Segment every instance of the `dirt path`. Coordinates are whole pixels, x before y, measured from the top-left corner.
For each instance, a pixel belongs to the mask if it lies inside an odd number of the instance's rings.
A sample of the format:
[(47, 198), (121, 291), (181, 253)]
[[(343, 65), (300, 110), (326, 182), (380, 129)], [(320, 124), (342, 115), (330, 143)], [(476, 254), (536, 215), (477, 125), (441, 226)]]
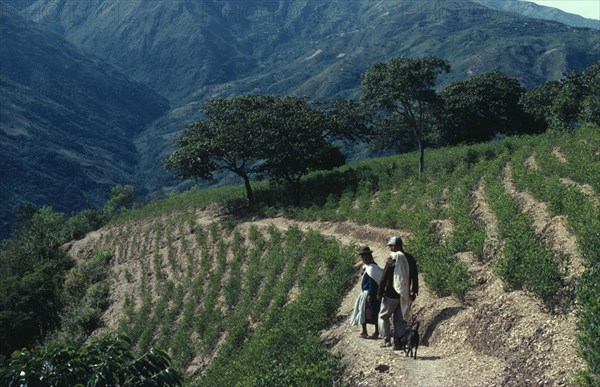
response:
[[(406, 357), (404, 352), (380, 348), (381, 340), (372, 340), (360, 338), (360, 326), (349, 326), (348, 320), (353, 308), (356, 297), (360, 292), (360, 277), (344, 299), (334, 325), (322, 333), (322, 338), (328, 345), (333, 353), (342, 354), (347, 368), (346, 377), (360, 386), (394, 386), (398, 385), (429, 386), (460, 385), (465, 386), (488, 385), (493, 384), (496, 373), (503, 371), (490, 366), (489, 360), (470, 351), (455, 351), (444, 339), (438, 343), (435, 339), (438, 326), (464, 309), (459, 302), (450, 298), (440, 299), (429, 293), (425, 286), (421, 286), (421, 292), (413, 306), (413, 313), (422, 323), (420, 331), (422, 341), (416, 360)], [(314, 229), (327, 236), (335, 238), (346, 244), (368, 244), (374, 252), (375, 261), (382, 267), (389, 252), (385, 244), (390, 236), (399, 235), (405, 238), (409, 236), (408, 232), (400, 230), (384, 229), (347, 222), (340, 223), (320, 222), (298, 222), (282, 218), (275, 218), (251, 222), (257, 227), (267, 227), (271, 225), (284, 229), (294, 225), (305, 231)], [(458, 368), (457, 364), (468, 359), (470, 366)], [(357, 274), (360, 270), (360, 263), (357, 258)], [(368, 326), (370, 334), (374, 326)]]
[[(379, 347), (381, 340), (371, 340), (360, 338), (360, 326), (349, 326), (348, 319), (353, 309), (356, 296), (360, 293), (360, 278), (344, 298), (335, 323), (320, 335), (333, 353), (342, 355), (347, 368), (345, 377), (360, 386), (398, 386), (402, 385), (421, 386), (559, 386), (568, 384), (569, 371), (583, 367), (576, 355), (575, 315), (557, 316), (546, 314), (536, 299), (521, 291), (506, 292), (501, 281), (494, 275), (491, 268), (492, 260), (503, 249), (497, 230), (497, 221), (486, 203), (484, 188), (480, 186), (473, 195), (473, 215), (486, 224), (486, 240), (487, 252), (481, 262), (469, 252), (460, 253), (460, 258), (469, 264), (475, 285), (462, 302), (452, 297), (439, 298), (429, 292), (421, 276), (420, 293), (412, 308), (413, 319), (421, 321), (421, 342), (417, 359), (407, 358), (403, 352)], [(408, 239), (411, 235), (404, 230), (384, 229), (347, 222), (340, 223), (322, 222), (299, 222), (282, 218), (251, 221), (258, 227), (274, 226), (284, 229), (294, 225), (305, 231), (311, 229), (349, 244), (368, 244), (374, 252), (375, 261), (382, 267), (389, 252), (385, 244), (390, 235), (398, 235)], [(357, 276), (360, 271), (360, 262), (356, 259)], [(368, 325), (369, 334), (374, 328)]]

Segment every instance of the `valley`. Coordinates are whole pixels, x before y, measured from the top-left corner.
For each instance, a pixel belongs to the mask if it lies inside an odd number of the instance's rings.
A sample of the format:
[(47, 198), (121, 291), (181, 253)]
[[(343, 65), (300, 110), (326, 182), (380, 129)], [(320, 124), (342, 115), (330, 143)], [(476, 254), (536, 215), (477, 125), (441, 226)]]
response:
[[(361, 75), (375, 62), (399, 56), (439, 55), (449, 62), (453, 70), (439, 80), (438, 89), (452, 82), (489, 71), (502, 71), (530, 89), (571, 71), (584, 69), (600, 58), (597, 31), (534, 18), (541, 7), (521, 15), (468, 1), (446, 3), (425, 1), (338, 1), (323, 3), (313, 0), (244, 3), (182, 0), (123, 3), (107, 0), (91, 5), (77, 1), (59, 2), (42, 0), (2, 3), (4, 20), (2, 54), (12, 62), (3, 61), (3, 107), (2, 120), (3, 150), (9, 182), (4, 183), (3, 218), (14, 220), (15, 205), (24, 201), (37, 206), (48, 204), (64, 212), (100, 206), (114, 184), (132, 184), (141, 203), (152, 199), (157, 192), (188, 189), (191, 184), (178, 182), (163, 169), (161, 161), (173, 150), (173, 141), (189, 123), (201, 117), (198, 110), (209, 98), (254, 94), (305, 96), (312, 99), (358, 99)], [(24, 155), (35, 152), (26, 140), (28, 152), (18, 152), (20, 141), (37, 132), (53, 134), (59, 148), (49, 151), (45, 161), (35, 160), (33, 166)], [(356, 155), (370, 155), (364, 144), (344, 150), (348, 160), (356, 160)], [(76, 185), (64, 184), (61, 166), (72, 171)], [(203, 186), (236, 183), (230, 176), (223, 175)], [(19, 36), (15, 28), (23, 29), (24, 18), (31, 21), (29, 35)], [(29, 181), (21, 181), (14, 171), (25, 167)], [(95, 56), (91, 61), (71, 62), (76, 49), (78, 57)], [(78, 145), (91, 139), (98, 148), (82, 147)], [(47, 53), (70, 52), (68, 60)], [(38, 45), (30, 47), (24, 42), (38, 39)], [(40, 191), (35, 188), (48, 184), (52, 189)], [(16, 68), (29, 69), (27, 73), (14, 72)], [(34, 72), (36, 61), (45, 65)], [(105, 73), (96, 71), (100, 68), (113, 68)], [(45, 52), (47, 60), (35, 59)], [(54, 141), (43, 137), (37, 142)], [(13, 11), (10, 4), (20, 7)]]

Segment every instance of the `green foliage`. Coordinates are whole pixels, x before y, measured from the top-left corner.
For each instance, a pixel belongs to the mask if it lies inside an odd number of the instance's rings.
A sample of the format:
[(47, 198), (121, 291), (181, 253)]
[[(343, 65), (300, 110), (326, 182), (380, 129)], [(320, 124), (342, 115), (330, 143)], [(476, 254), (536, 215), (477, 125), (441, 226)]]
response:
[(527, 93), (523, 96), (522, 103), (526, 110), (538, 118), (546, 121), (551, 128), (559, 130), (572, 129), (578, 125), (586, 122), (600, 125), (600, 61), (597, 61), (583, 72), (574, 71), (557, 81), (550, 81)]
[(459, 81), (449, 84), (440, 92), (445, 105), (442, 125), (444, 129), (444, 137), (448, 144), (472, 143), (488, 141), (498, 134), (508, 135), (524, 133), (524, 131), (532, 132), (535, 128), (533, 119), (525, 113), (518, 102), (525, 90), (517, 80), (499, 72), (492, 72), (473, 76), (463, 81)]
[(67, 235), (67, 240), (81, 239), (89, 232), (100, 228), (106, 224), (109, 218), (107, 214), (103, 211), (98, 209), (86, 209), (75, 213), (69, 218), (64, 227)]
[(170, 358), (165, 352), (159, 349), (153, 348), (140, 357), (136, 359), (130, 349), (131, 343), (125, 335), (108, 335), (97, 339), (80, 348), (51, 343), (36, 347), (32, 350), (23, 350), (14, 352), (6, 366), (0, 369), (0, 383), (5, 386), (73, 386), (77, 385), (96, 386), (114, 386), (118, 385), (137, 386), (177, 386), (182, 385), (182, 379), (177, 372), (170, 367)]
[(107, 280), (109, 269), (108, 264), (112, 257), (111, 252), (101, 250), (88, 260), (82, 262), (65, 275), (62, 301), (64, 305), (64, 310), (61, 314), (61, 328), (57, 335), (57, 340), (68, 345), (75, 346), (81, 345), (98, 326), (101, 315), (108, 303), (109, 287)]
[(340, 112), (349, 110), (347, 104), (339, 103), (329, 112), (309, 106), (307, 98), (251, 95), (237, 97), (230, 99), (212, 99), (201, 109), (207, 119), (199, 120), (187, 127), (183, 134), (176, 142), (177, 148), (164, 162), (166, 168), (177, 172), (177, 178), (184, 179), (210, 180), (216, 171), (224, 170), (232, 172), (243, 178), (248, 202), (254, 204), (254, 195), (250, 180), (250, 176), (268, 176), (275, 182), (283, 182), (290, 187), (295, 204), (299, 199), (299, 182), (302, 176), (312, 170), (332, 168), (344, 164), (344, 159), (339, 150), (327, 141), (329, 135), (352, 137), (353, 133), (347, 133), (347, 127), (341, 126), (348, 121), (340, 119)]
[(310, 171), (322, 169), (330, 169), (344, 164), (345, 160), (337, 147), (330, 144), (327, 138), (336, 126), (336, 122), (329, 115), (322, 111), (309, 106), (307, 99), (293, 98), (285, 98), (272, 106), (271, 110), (276, 119), (265, 134), (268, 140), (265, 144), (265, 161), (258, 169), (266, 176), (270, 177), (273, 183), (283, 183), (286, 187), (294, 204), (300, 203), (300, 179)]
[(419, 149), (421, 153), (420, 164), (420, 172), (423, 173), (423, 151), (426, 139), (434, 134), (433, 117), (441, 105), (441, 101), (434, 88), (438, 75), (449, 72), (451, 66), (442, 59), (434, 56), (421, 58), (397, 58), (374, 64), (366, 72), (361, 83), (361, 103), (365, 109), (375, 116), (375, 129), (372, 142), (385, 149), (395, 149), (404, 151), (408, 140), (412, 140), (412, 146)]
[(3, 242), (0, 252), (0, 318), (0, 355), (6, 355), (20, 347), (32, 344), (38, 340), (42, 340), (47, 333), (57, 325), (59, 311), (62, 305), (61, 299), (62, 279), (65, 272), (72, 266), (72, 262), (58, 249), (68, 238), (66, 215), (54, 212), (49, 206), (37, 210), (32, 208), (24, 214), (22, 222), (13, 232), (13, 236)]
[[(328, 240), (314, 232), (303, 236), (298, 229), (290, 229), (284, 237), (272, 229), (271, 243), (274, 248), (278, 246), (288, 262), (282, 274), (283, 281), (274, 286), (280, 287), (275, 296), (263, 322), (241, 347), (237, 347), (236, 356), (231, 356), (231, 351), (226, 351), (217, 357), (199, 380), (192, 385), (210, 385), (221, 384), (226, 380), (228, 384), (243, 386), (249, 385), (264, 386), (276, 384), (308, 386), (319, 385), (332, 385), (340, 380), (343, 370), (341, 359), (331, 354), (324, 348), (317, 335), (318, 331), (331, 321), (348, 286), (352, 282), (354, 268), (352, 260), (347, 258), (353, 255), (349, 248), (341, 248), (336, 242)], [(297, 264), (303, 256), (304, 260), (301, 273), (297, 274), (301, 291), (294, 301), (284, 306), (277, 301), (278, 295), (287, 293), (286, 277), (292, 283)], [(323, 261), (330, 270), (324, 277), (318, 272)]]
[(590, 263), (582, 277), (577, 288), (577, 299), (579, 304), (578, 313), (579, 318), (578, 327), (580, 332), (578, 339), (580, 346), (580, 354), (587, 364), (587, 368), (579, 372), (578, 377), (577, 384), (583, 386), (597, 386), (600, 382), (600, 264), (596, 258), (595, 262)]
[[(496, 260), (496, 267), (499, 275), (505, 282), (510, 289), (526, 289), (536, 294), (549, 307), (564, 304), (570, 301), (561, 290), (565, 288), (565, 257), (559, 252), (553, 251), (533, 229), (530, 217), (519, 208), (502, 185), (500, 181), (491, 174), (487, 174), (485, 181), (486, 192), (489, 194), (490, 204), (498, 218), (500, 235), (505, 239), (502, 256)], [(500, 163), (493, 163), (494, 167), (497, 172), (497, 176), (501, 176)]]
[[(109, 217), (106, 211), (88, 209), (69, 217), (48, 207), (37, 209), (30, 205), (25, 205), (18, 209), (20, 221), (14, 228), (11, 238), (3, 241), (0, 253), (0, 287), (4, 290), (0, 299), (0, 318), (2, 322), (0, 332), (0, 354), (6, 355), (18, 348), (44, 340), (46, 335), (58, 327), (59, 319), (68, 333), (63, 338), (82, 340), (95, 326), (105, 298), (108, 293), (108, 286), (95, 278), (88, 278), (96, 261), (87, 262), (73, 271), (66, 284), (70, 288), (64, 292), (64, 277), (73, 265), (72, 260), (59, 248), (65, 243), (103, 225)], [(115, 190), (109, 202), (114, 210), (127, 205), (131, 196), (123, 193), (132, 192), (132, 188), (123, 187)], [(70, 291), (78, 294), (70, 296)]]
[(260, 147), (263, 140), (261, 115), (275, 97), (263, 96), (243, 96), (227, 100), (222, 98), (210, 100), (201, 110), (206, 118), (189, 125), (182, 135), (176, 142), (177, 149), (164, 161), (165, 169), (177, 171), (176, 177), (182, 179), (193, 178), (199, 180), (211, 180), (214, 172), (223, 169), (234, 173), (243, 178), (246, 187), (248, 200), (253, 203), (253, 193), (249, 183), (249, 176), (255, 172), (256, 162), (261, 159), (262, 153)]
[(32, 213), (30, 218), (24, 219), (22, 223), (13, 232), (12, 238), (3, 242), (0, 263), (0, 275), (16, 275), (18, 276), (33, 270), (35, 266), (48, 260), (62, 260), (62, 254), (57, 248), (68, 239), (63, 226), (67, 220), (66, 215), (54, 211), (49, 207), (44, 207)]
[(117, 214), (121, 211), (125, 209), (131, 208), (134, 202), (134, 187), (130, 185), (115, 185), (111, 190), (108, 201), (104, 208), (105, 212), (109, 218)]
[(58, 312), (61, 307), (60, 296), (63, 276), (68, 267), (60, 263), (50, 261), (45, 263), (41, 263), (33, 270), (20, 277), (13, 276), (3, 277), (0, 281), (0, 328), (0, 355), (8, 356), (15, 349), (30, 345), (43, 338), (50, 330), (56, 327), (59, 321)]
[[(578, 372), (576, 384), (584, 386), (598, 385), (600, 375), (599, 310), (600, 302), (599, 295), (600, 271), (597, 266), (600, 261), (600, 209), (592, 202), (592, 198), (579, 189), (561, 182), (560, 178), (566, 177), (584, 184), (589, 184), (597, 190), (599, 177), (600, 160), (596, 152), (600, 143), (600, 132), (596, 125), (588, 125), (579, 129), (577, 134), (557, 134), (551, 137), (540, 137), (524, 138), (523, 142), (528, 144), (523, 152), (517, 154), (518, 158), (513, 167), (515, 183), (520, 189), (525, 189), (537, 198), (547, 204), (553, 215), (563, 215), (577, 239), (580, 255), (586, 258), (584, 274), (577, 280), (576, 293), (578, 306), (580, 354), (587, 364), (587, 368)], [(529, 169), (524, 167), (524, 159), (529, 156), (530, 152), (534, 152), (539, 169)], [(553, 152), (557, 144), (566, 156), (566, 161), (559, 161)], [(573, 267), (572, 263), (566, 267), (569, 269)]]

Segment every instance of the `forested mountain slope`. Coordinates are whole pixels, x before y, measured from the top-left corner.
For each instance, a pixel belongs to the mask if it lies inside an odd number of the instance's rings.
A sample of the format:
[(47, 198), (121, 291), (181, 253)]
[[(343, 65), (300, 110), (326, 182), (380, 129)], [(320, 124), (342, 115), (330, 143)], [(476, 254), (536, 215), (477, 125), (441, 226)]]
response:
[[(21, 14), (43, 29), (27, 24), (24, 35), (15, 34), (14, 27), (23, 21), (3, 2), (3, 45), (2, 77), (4, 97), (2, 131), (6, 170), (24, 170), (28, 178), (10, 183), (10, 187), (22, 185), (23, 191), (7, 189), (7, 217), (17, 202), (52, 205), (66, 212), (80, 207), (86, 200), (96, 205), (106, 199), (106, 187), (117, 182), (134, 184), (141, 196), (149, 197), (155, 192), (178, 185), (160, 163), (172, 150), (173, 141), (185, 126), (199, 117), (198, 109), (208, 98), (252, 93), (306, 96), (310, 98), (358, 98), (361, 76), (371, 64), (397, 56), (439, 55), (450, 63), (453, 71), (441, 78), (439, 86), (492, 70), (502, 71), (530, 87), (561, 77), (563, 73), (588, 68), (600, 51), (596, 30), (572, 28), (556, 22), (537, 20), (510, 12), (496, 11), (474, 2), (390, 1), (348, 1), (286, 0), (262, 2), (206, 0), (104, 1), (92, 2), (74, 1), (28, 0), (20, 4)], [(31, 123), (43, 133), (69, 133), (61, 142), (62, 155), (51, 154), (25, 139), (23, 128)], [(91, 60), (96, 70), (87, 70), (89, 64), (66, 62), (76, 47), (100, 58)], [(124, 74), (170, 100), (172, 108), (165, 113), (166, 104), (149, 89), (126, 79)], [(42, 28), (48, 28), (74, 44), (64, 48), (55, 35)], [(59, 164), (64, 166), (60, 175), (46, 169)], [(70, 176), (67, 184), (53, 185), (62, 181), (62, 175)], [(53, 138), (48, 140), (48, 148), (54, 148)], [(100, 155), (98, 163), (89, 154)], [(113, 64), (121, 73), (100, 60)], [(84, 163), (87, 172), (78, 172)]]
[(186, 125), (199, 117), (198, 108), (207, 98), (228, 97), (250, 93), (306, 96), (310, 98), (358, 98), (361, 75), (375, 62), (398, 56), (410, 57), (436, 55), (446, 59), (452, 66), (452, 72), (440, 80), (440, 87), (452, 80), (465, 80), (468, 76), (495, 70), (503, 72), (530, 88), (574, 70), (583, 70), (599, 58), (600, 48), (596, 31), (570, 27), (566, 25), (488, 8), (475, 2), (341, 0), (328, 2), (313, 0), (282, 0), (265, 2), (172, 0), (124, 2), (105, 0), (91, 4), (84, 2), (39, 0), (23, 11), (27, 17), (63, 35), (74, 44), (116, 65), (136, 80), (143, 82), (171, 101), (173, 109), (137, 138), (136, 143), (141, 159), (139, 184), (151, 192), (176, 185), (159, 163), (172, 149), (172, 141)]
[(60, 36), (40, 28), (34, 23), (25, 19), (14, 9), (3, 4), (0, 29), (1, 40), (0, 49), (0, 79), (2, 94), (0, 121), (0, 163), (2, 178), (0, 182), (1, 199), (0, 211), (4, 237), (7, 224), (18, 203), (30, 203), (36, 206), (51, 205), (58, 210), (69, 212), (81, 209), (88, 205), (101, 206), (114, 185), (133, 181), (135, 168), (138, 158), (132, 138), (168, 108), (167, 102), (144, 85), (134, 82), (110, 65), (67, 42)]
[[(125, 214), (120, 221), (64, 248), (81, 263), (101, 248), (111, 254), (109, 306), (101, 320), (108, 328), (121, 329), (130, 334), (140, 352), (157, 343), (167, 349), (191, 385), (219, 383), (249, 385), (306, 381), (330, 384), (338, 380), (391, 386), (399, 380), (416, 385), (571, 385), (578, 369), (598, 367), (593, 335), (599, 274), (596, 268), (600, 250), (600, 131), (592, 125), (571, 133), (512, 138), (485, 144), (428, 151), (426, 178), (418, 178), (416, 153), (371, 160), (305, 178), (306, 200), (301, 207), (281, 208), (265, 187), (261, 188), (264, 207), (249, 218), (235, 204), (244, 191), (228, 189), (186, 192)], [(356, 244), (368, 243), (375, 251), (376, 263), (385, 263), (387, 237), (395, 234), (403, 237), (406, 249), (417, 257), (422, 287), (410, 317), (421, 322), (421, 346), (417, 360), (409, 359), (401, 352), (378, 348), (377, 342), (357, 338), (360, 328), (346, 325), (358, 290), (359, 268), (355, 253)], [(342, 374), (333, 361), (313, 346), (317, 337), (348, 366)]]
[(94, 4), (72, 1), (58, 2), (39, 0), (23, 12), (31, 19), (64, 35), (69, 41), (117, 65), (135, 79), (144, 82), (175, 103), (220, 95), (232, 95), (251, 92), (306, 95), (312, 97), (347, 97), (356, 93), (361, 73), (374, 62), (396, 56), (438, 55), (449, 61), (454, 68), (452, 79), (463, 79), (469, 74), (492, 70), (503, 71), (530, 87), (575, 69), (582, 70), (599, 57), (595, 31), (574, 28), (558, 23), (533, 19), (513, 13), (491, 10), (475, 2), (387, 1), (336, 1), (324, 3), (314, 0), (262, 2), (177, 0), (173, 1), (132, 1), (124, 3), (106, 0)]

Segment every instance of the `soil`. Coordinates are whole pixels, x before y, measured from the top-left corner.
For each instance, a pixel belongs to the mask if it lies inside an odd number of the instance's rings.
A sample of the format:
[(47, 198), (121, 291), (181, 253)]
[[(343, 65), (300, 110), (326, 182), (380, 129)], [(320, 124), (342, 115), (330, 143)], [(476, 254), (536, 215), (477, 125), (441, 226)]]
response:
[[(556, 386), (569, 384), (570, 370), (581, 368), (583, 364), (576, 356), (575, 314), (555, 315), (545, 312), (537, 300), (524, 292), (506, 292), (500, 280), (493, 275), (488, 263), (481, 262), (466, 252), (460, 257), (471, 264), (477, 286), (468, 293), (462, 302), (453, 297), (440, 298), (428, 291), (426, 285), (422, 285), (420, 293), (412, 307), (412, 321), (419, 320), (421, 341), (416, 359), (408, 358), (404, 352), (380, 347), (382, 340), (360, 338), (361, 326), (349, 326), (348, 321), (356, 298), (360, 291), (359, 277), (342, 302), (335, 324), (320, 335), (333, 353), (341, 354), (347, 367), (345, 378), (360, 386), (391, 386), (402, 385), (425, 386)], [(346, 243), (367, 244), (373, 251), (377, 263), (382, 267), (389, 252), (385, 244), (390, 235), (411, 236), (402, 230), (380, 229), (348, 222), (340, 223), (318, 222), (306, 223), (277, 218), (255, 222), (265, 227), (271, 224), (285, 229), (294, 223), (304, 230), (312, 228)], [(486, 205), (477, 203), (482, 217), (488, 217), (488, 228), (493, 229), (495, 224)], [(368, 324), (368, 331), (372, 334), (374, 326)], [(497, 251), (501, 247), (495, 246), (489, 249)], [(357, 274), (361, 265), (357, 259)], [(424, 284), (422, 276), (419, 283)]]
[[(416, 359), (408, 358), (404, 352), (380, 347), (382, 340), (360, 338), (361, 326), (350, 326), (348, 321), (360, 289), (360, 261), (356, 260), (356, 283), (343, 299), (334, 323), (321, 333), (322, 340), (333, 353), (342, 355), (346, 368), (344, 379), (360, 386), (569, 386), (573, 371), (584, 368), (583, 361), (577, 356), (576, 319), (574, 310), (553, 313), (544, 309), (534, 296), (522, 291), (507, 291), (492, 270), (494, 259), (503, 251), (496, 220), (486, 201), (484, 186), (480, 185), (472, 194), (473, 208), (472, 215), (485, 225), (487, 237), (483, 255), (479, 258), (467, 251), (457, 256), (469, 265), (474, 285), (462, 301), (452, 297), (439, 297), (428, 290), (424, 278), (420, 278), (421, 290), (411, 309), (411, 321), (420, 321), (420, 343)], [(116, 253), (113, 265), (114, 285), (111, 296), (111, 305), (102, 319), (107, 327), (116, 328), (126, 295), (133, 293), (136, 282), (143, 274), (139, 258), (143, 252), (142, 244), (157, 245), (162, 252), (166, 247), (155, 241), (152, 231), (147, 241), (143, 240), (144, 231), (156, 227), (153, 220), (128, 225), (102, 229), (64, 247), (71, 255), (79, 259), (89, 256), (102, 244)], [(313, 229), (347, 244), (367, 244), (374, 252), (375, 261), (382, 267), (389, 253), (385, 243), (394, 234), (410, 240), (410, 231), (387, 229), (347, 222), (299, 222), (284, 218), (247, 219), (238, 226), (245, 231), (252, 224), (260, 228), (275, 226), (284, 230), (295, 224), (303, 230)], [(517, 191), (512, 183), (510, 169), (508, 165), (504, 174), (504, 185), (524, 211), (529, 212), (535, 219), (536, 229), (555, 249), (565, 252), (574, 262), (581, 263), (576, 242), (560, 218), (550, 216), (543, 206), (526, 193)], [(220, 219), (208, 211), (197, 211), (198, 224), (209, 224)], [(452, 228), (451, 222), (442, 218), (433, 229), (443, 238)], [(210, 362), (210, 357), (196, 358), (188, 372), (195, 373)], [(178, 237), (193, 242), (193, 229)], [(117, 241), (122, 232), (130, 235), (128, 242)], [(126, 280), (127, 270), (135, 280)], [(369, 333), (373, 332), (373, 325), (368, 325)]]

